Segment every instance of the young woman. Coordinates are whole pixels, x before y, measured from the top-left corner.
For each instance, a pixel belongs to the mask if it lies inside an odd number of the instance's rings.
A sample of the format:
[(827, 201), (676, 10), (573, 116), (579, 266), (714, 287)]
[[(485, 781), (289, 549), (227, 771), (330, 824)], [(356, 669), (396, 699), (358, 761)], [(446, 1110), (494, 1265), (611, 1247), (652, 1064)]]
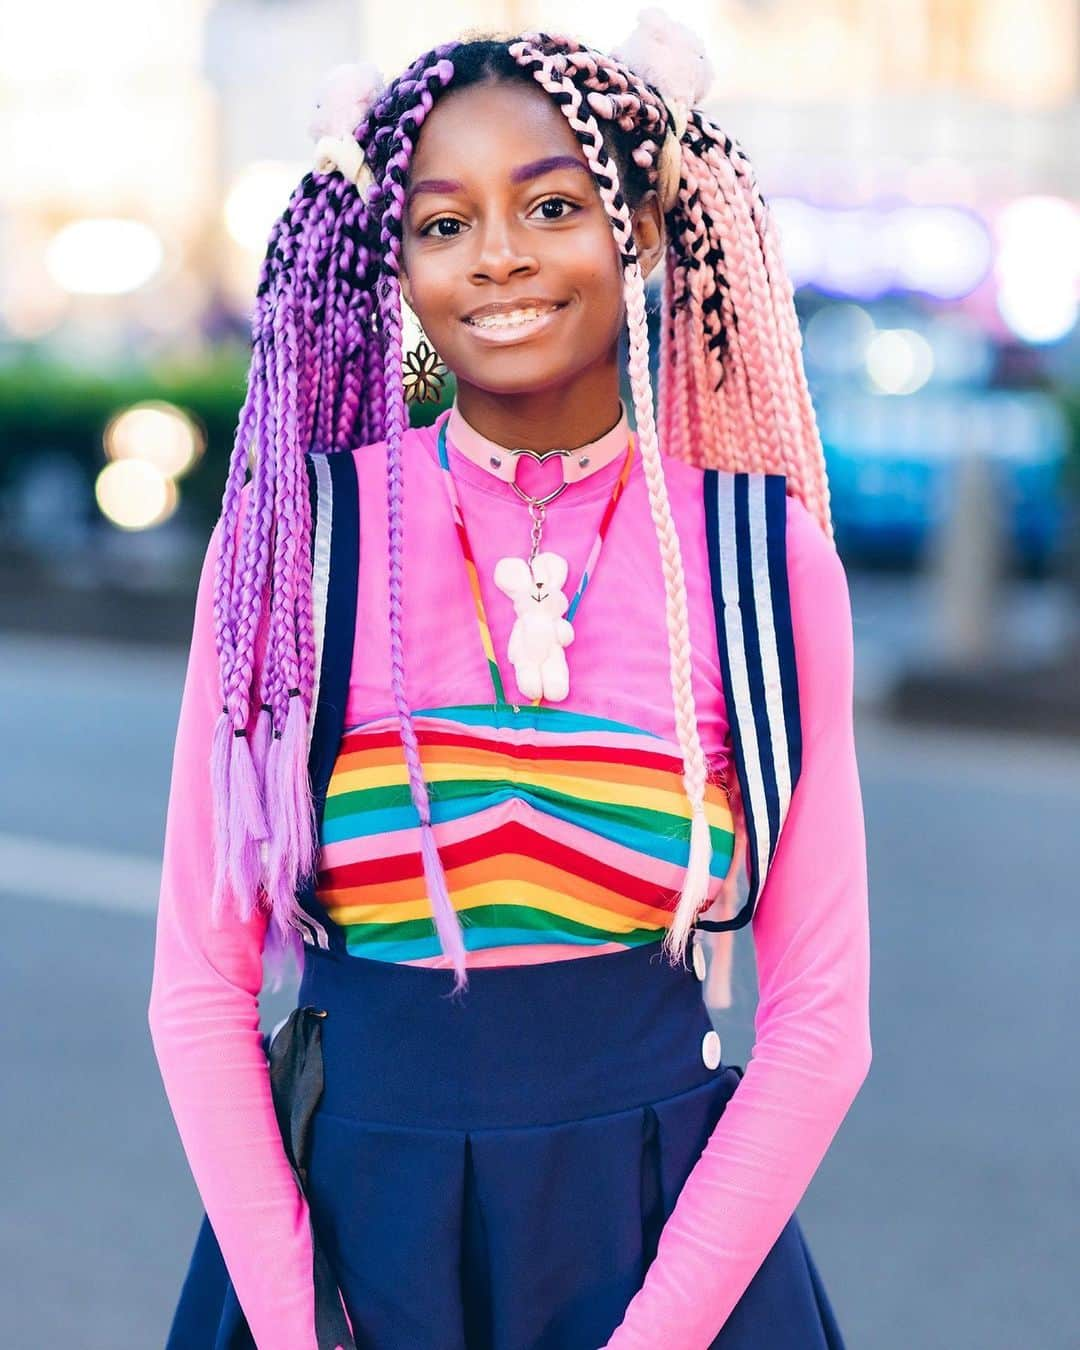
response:
[[(272, 232), (256, 301), (250, 378), (218, 521), (200, 582), (169, 805), (150, 1023), (167, 1093), (207, 1213), (169, 1346), (408, 1350), (840, 1350), (842, 1340), (794, 1211), (869, 1069), (867, 883), (862, 809), (852, 729), (852, 634), (846, 580), (831, 538), (826, 477), (776, 232), (743, 151), (700, 110), (708, 64), (687, 32), (649, 11), (617, 58), (549, 34), (462, 42), (427, 53), (386, 88), (364, 66), (337, 69), (316, 116), (317, 158)], [(751, 921), (760, 984), (755, 1048), (746, 1069), (725, 1062), (704, 1001), (726, 1006), (732, 931)], [(455, 403), (428, 428), (409, 428), (402, 369), (425, 378), (427, 353), (402, 358), (402, 297), (456, 381)], [(258, 1030), (263, 958), (279, 980), (290, 952), (303, 968), (297, 1009), (269, 1042)], [(654, 416), (644, 282), (663, 277), (657, 412)], [(632, 409), (620, 401), (622, 333)], [(745, 871), (750, 893), (736, 913), (736, 879)]]

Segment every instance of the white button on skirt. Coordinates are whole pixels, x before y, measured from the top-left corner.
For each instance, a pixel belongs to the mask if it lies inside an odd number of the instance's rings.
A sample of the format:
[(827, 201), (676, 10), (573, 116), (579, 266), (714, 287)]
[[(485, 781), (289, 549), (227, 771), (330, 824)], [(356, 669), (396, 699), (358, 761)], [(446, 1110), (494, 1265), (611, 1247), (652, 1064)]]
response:
[(710, 1069), (716, 1069), (721, 1063), (721, 1040), (715, 1029), (711, 1029), (703, 1036), (701, 1051), (704, 1064)]

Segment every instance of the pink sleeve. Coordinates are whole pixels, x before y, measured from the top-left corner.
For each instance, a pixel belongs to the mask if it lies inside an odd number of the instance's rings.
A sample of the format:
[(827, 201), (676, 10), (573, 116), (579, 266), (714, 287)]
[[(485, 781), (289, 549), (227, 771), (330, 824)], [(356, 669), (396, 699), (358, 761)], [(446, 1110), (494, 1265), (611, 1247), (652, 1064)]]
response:
[(751, 922), (759, 979), (754, 1046), (743, 1077), (681, 1191), (644, 1282), (607, 1345), (614, 1350), (707, 1350), (796, 1208), (868, 1072), (870, 1062), (868, 889), (863, 812), (853, 733), (853, 636), (846, 577), (838, 554), (802, 503), (789, 497), (787, 547), (803, 738), (802, 768), (770, 871)]
[(258, 1001), (262, 980), (261, 956), (267, 916), (259, 910), (249, 923), (230, 916), (220, 927), (211, 926), (212, 818), (209, 766), (212, 733), (221, 705), (213, 622), (213, 581), (221, 521), (210, 539), (198, 590), (191, 646), (176, 738), (166, 825), (152, 985), (148, 1014), (154, 1050), (185, 1153), (251, 1331), (260, 1350), (315, 1350), (312, 1250), (307, 1205), (295, 1182), (278, 1130), (260, 1032)]

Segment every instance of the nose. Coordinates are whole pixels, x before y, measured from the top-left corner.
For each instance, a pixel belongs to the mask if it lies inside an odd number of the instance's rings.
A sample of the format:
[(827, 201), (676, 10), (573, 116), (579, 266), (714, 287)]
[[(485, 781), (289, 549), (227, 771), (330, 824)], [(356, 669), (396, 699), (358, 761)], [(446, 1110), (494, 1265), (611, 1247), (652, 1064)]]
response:
[(528, 241), (516, 224), (501, 218), (492, 217), (474, 227), (473, 234), (475, 248), (469, 275), (473, 281), (501, 284), (515, 278), (531, 275), (536, 272), (538, 265), (537, 257), (528, 249)]

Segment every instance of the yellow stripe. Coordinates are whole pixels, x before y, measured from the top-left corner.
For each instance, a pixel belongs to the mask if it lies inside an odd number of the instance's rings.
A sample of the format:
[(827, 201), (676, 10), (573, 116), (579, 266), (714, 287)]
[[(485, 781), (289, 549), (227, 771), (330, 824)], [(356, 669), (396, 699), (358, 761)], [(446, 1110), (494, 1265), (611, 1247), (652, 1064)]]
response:
[[(616, 779), (606, 780), (567, 774), (537, 773), (530, 774), (498, 772), (497, 780), (517, 786), (544, 788), (588, 802), (657, 811), (689, 820), (691, 813), (690, 804), (680, 785), (666, 789), (654, 789), (624, 785)], [(400, 768), (389, 767), (384, 769), (357, 769), (333, 775), (328, 790), (328, 796), (333, 797), (349, 792), (405, 785), (406, 781)], [(489, 782), (495, 777), (491, 767), (446, 764), (426, 769), (426, 781), (430, 784), (446, 781)], [(733, 832), (733, 819), (726, 795), (718, 785), (709, 783), (706, 792), (706, 816), (710, 826)]]
[[(651, 917), (646, 920), (629, 915), (620, 915), (602, 906), (555, 893), (543, 886), (504, 878), (454, 891), (452, 898), (456, 911), (466, 911), (473, 906), (489, 904), (511, 904), (528, 906), (543, 912), (583, 923), (613, 933), (626, 933), (640, 927), (667, 927), (670, 923), (673, 913), (660, 907), (645, 907)], [(392, 905), (347, 905), (336, 908), (327, 906), (335, 922), (343, 925), (365, 923), (392, 924), (411, 919), (432, 917), (430, 903), (425, 896), (423, 900)]]
[[(643, 923), (654, 924), (666, 911), (660, 906), (633, 899), (599, 882), (568, 872), (558, 864), (518, 851), (505, 850), (446, 869), (452, 893), (488, 882), (528, 884), (574, 899), (591, 898), (586, 902), (637, 918)], [(379, 908), (398, 910), (419, 903), (427, 904), (424, 878), (419, 874), (391, 882), (376, 881), (348, 886), (326, 886), (317, 892), (322, 903), (357, 909), (371, 907), (356, 893), (365, 891), (379, 894)]]

